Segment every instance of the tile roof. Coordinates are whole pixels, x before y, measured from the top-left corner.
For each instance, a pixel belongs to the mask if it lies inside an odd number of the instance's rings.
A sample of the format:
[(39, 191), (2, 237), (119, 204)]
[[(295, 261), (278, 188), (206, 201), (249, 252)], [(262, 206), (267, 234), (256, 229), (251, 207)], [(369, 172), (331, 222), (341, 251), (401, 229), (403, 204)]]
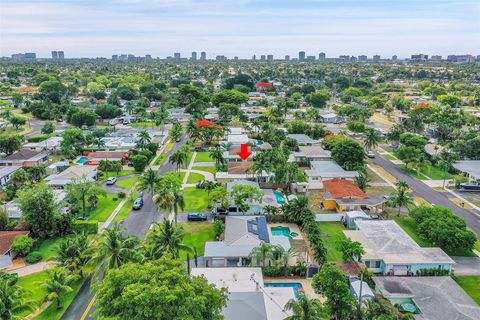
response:
[(350, 180), (340, 179), (332, 179), (330, 180), (323, 181), (324, 186), (327, 192), (328, 192), (335, 198), (357, 198), (364, 199), (368, 197), (354, 182)]
[(254, 162), (250, 161), (244, 161), (242, 162), (234, 162), (228, 163), (228, 173), (231, 174), (240, 174), (253, 173), (252, 168), (254, 164)]
[(33, 158), (43, 153), (41, 152), (28, 149), (22, 149), (10, 155), (5, 158), (7, 160), (28, 160)]
[(10, 251), (13, 242), (16, 237), (22, 235), (28, 235), (30, 231), (0, 231), (0, 255), (4, 255), (6, 253)]

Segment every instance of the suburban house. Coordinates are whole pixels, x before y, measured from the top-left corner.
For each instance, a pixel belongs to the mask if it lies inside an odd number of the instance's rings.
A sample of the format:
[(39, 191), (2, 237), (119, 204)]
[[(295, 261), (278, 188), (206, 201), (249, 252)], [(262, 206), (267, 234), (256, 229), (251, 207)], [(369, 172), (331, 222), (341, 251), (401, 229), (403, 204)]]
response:
[[(232, 145), (227, 150), (223, 152), (223, 157), (227, 163), (232, 162), (240, 162), (244, 161), (239, 157), (238, 153), (240, 152), (241, 148), (239, 145), (234, 146)], [(251, 150), (249, 146), (249, 152), (250, 150), (251, 154), (248, 158), (253, 159), (253, 158), (257, 153), (257, 151)]]
[(457, 170), (467, 175), (469, 179), (474, 181), (479, 180), (480, 180), (480, 160), (464, 160), (466, 161), (461, 161), (455, 162), (452, 166)]
[(30, 231), (0, 231), (0, 270), (2, 270), (11, 267), (13, 264), (12, 260), (11, 249), (14, 239), (18, 236), (24, 235), (28, 235)]
[(43, 151), (38, 151), (27, 149), (22, 149), (0, 160), (0, 166), (18, 166), (27, 167), (42, 166), (47, 164), (49, 159), (48, 154)]
[(24, 145), (24, 148), (36, 151), (47, 151), (51, 153), (59, 153), (60, 151), (60, 144), (63, 139), (62, 137), (53, 136), (43, 141), (37, 142), (31, 142)]
[(480, 319), (480, 307), (451, 277), (445, 276), (423, 277), (372, 277), (375, 284), (375, 292), (387, 299), (401, 311), (403, 312), (407, 311), (413, 313), (415, 319), (421, 320), (444, 319), (451, 319), (474, 320)]
[(3, 187), (7, 185), (10, 179), (10, 178), (13, 174), (13, 173), (22, 168), (21, 166), (10, 166), (8, 167), (0, 168), (0, 185)]
[(308, 189), (313, 190), (320, 190), (324, 189), (324, 181), (337, 178), (340, 179), (348, 179), (352, 180), (358, 176), (358, 172), (354, 171), (347, 171), (345, 170), (333, 160), (325, 160), (321, 161), (310, 161), (310, 169), (304, 170), (307, 177)]
[(316, 145), (312, 146), (299, 146), (299, 151), (293, 153), (293, 160), (298, 163), (303, 164), (308, 164), (312, 161), (322, 161), (331, 159), (331, 152), (322, 148), (321, 145)]
[(280, 320), (291, 316), (291, 311), (286, 311), (284, 307), (288, 301), (295, 299), (295, 293), (293, 288), (289, 287), (271, 287), (265, 284), (263, 278), (261, 268), (192, 268), (191, 275), (196, 276), (204, 276), (210, 284), (214, 284), (216, 288), (227, 288), (228, 300), (226, 306), (222, 309), (222, 314), (226, 320)]
[[(19, 204), (16, 199), (10, 201), (5, 204), (5, 208), (9, 219), (17, 219), (17, 220), (21, 218), (23, 214)], [(64, 201), (67, 195), (67, 194), (64, 190), (54, 189), (53, 192), (55, 203), (60, 209), (61, 207), (61, 213), (66, 213), (66, 205), (65, 201)]]
[(315, 140), (304, 134), (287, 134), (287, 137), (296, 141), (297, 141), (298, 145), (301, 146), (308, 146), (320, 144), (322, 142), (319, 140)]
[(227, 183), (227, 192), (231, 192), (236, 185), (246, 185), (258, 188), (263, 192), (263, 197), (261, 202), (254, 201), (254, 202), (248, 202), (249, 208), (248, 212), (243, 212), (237, 207), (232, 198), (230, 202), (230, 206), (226, 212), (224, 210), (217, 206), (215, 210), (217, 214), (240, 215), (256, 215), (263, 214), (265, 206), (271, 206), (278, 207), (283, 204), (285, 200), (281, 194), (276, 192), (271, 189), (261, 189), (259, 183), (254, 181), (242, 180), (235, 180)]
[(416, 275), (420, 269), (440, 269), (452, 271), (455, 263), (441, 248), (426, 248), (420, 247), (394, 220), (357, 220), (355, 223), (358, 230), (343, 230), (344, 234), (350, 239), (361, 243), (366, 253), (361, 257), (361, 262), (365, 264), (368, 269), (376, 273), (395, 276)]
[(325, 110), (319, 113), (319, 121), (323, 123), (331, 123), (336, 124), (346, 122), (347, 118), (338, 116), (336, 112), (332, 110)]
[(84, 152), (84, 155), (88, 157), (88, 158), (85, 163), (85, 164), (92, 165), (99, 165), (101, 160), (106, 161), (119, 161), (125, 164), (128, 162), (128, 152), (122, 151), (96, 151), (92, 152)]
[(237, 180), (244, 180), (257, 181), (261, 183), (266, 183), (273, 173), (262, 172), (261, 174), (253, 172), (254, 161), (243, 161), (241, 162), (231, 162), (227, 163), (228, 168), (226, 172), (217, 172), (215, 176), (217, 181), (223, 183), (231, 182)]
[(289, 238), (284, 236), (275, 236), (271, 234), (271, 230), (268, 229), (265, 216), (226, 216), (225, 225), (224, 241), (210, 241), (206, 242), (204, 256), (207, 267), (241, 267), (249, 265), (251, 259), (250, 255), (253, 249), (259, 246), (262, 242), (269, 243), (273, 245), (281, 245), (286, 251), (291, 247)]
[(97, 173), (97, 166), (87, 166), (79, 165), (77, 166), (73, 166), (68, 168), (64, 171), (58, 174), (50, 175), (45, 178), (46, 184), (55, 188), (63, 188), (67, 185), (78, 179), (84, 178), (91, 181), (95, 180)]
[(325, 210), (336, 210), (337, 213), (342, 213), (348, 211), (357, 211), (366, 210), (371, 214), (377, 214), (382, 213), (386, 205), (387, 201), (383, 196), (378, 196), (368, 197), (353, 181), (344, 179), (335, 178), (323, 182), (324, 188), (325, 191), (321, 193), (323, 199), (321, 205)]

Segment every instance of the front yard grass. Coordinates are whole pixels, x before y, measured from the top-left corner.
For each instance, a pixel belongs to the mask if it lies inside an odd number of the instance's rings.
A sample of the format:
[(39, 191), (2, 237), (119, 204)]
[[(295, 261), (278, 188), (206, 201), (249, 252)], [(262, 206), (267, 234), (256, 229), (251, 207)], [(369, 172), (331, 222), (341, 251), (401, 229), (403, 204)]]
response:
[(153, 165), (158, 166), (162, 165), (165, 161), (167, 157), (168, 156), (164, 153), (162, 153), (155, 161)]
[(382, 178), (370, 169), (367, 169), (367, 175), (370, 181), (371, 182), (375, 182), (373, 183), (380, 182), (385, 182)]
[(453, 278), (472, 299), (478, 304), (480, 304), (480, 276), (453, 276)]
[(191, 170), (196, 170), (209, 172), (215, 175), (216, 171), (216, 167), (214, 166), (195, 166), (191, 168), (193, 169)]
[(191, 172), (190, 173), (188, 177), (187, 182), (189, 184), (195, 184), (203, 180), (205, 180), (205, 176), (202, 175), (197, 173)]
[(205, 212), (208, 207), (208, 195), (206, 191), (201, 189), (197, 189), (193, 187), (184, 188), (183, 192), (185, 203), (185, 212)]
[(337, 242), (345, 237), (343, 230), (346, 230), (344, 226), (339, 222), (320, 222), (318, 223), (320, 230), (320, 235), (323, 240), (325, 247), (327, 251), (327, 261), (336, 262), (343, 261), (342, 254), (337, 248)]
[(68, 236), (64, 237), (60, 237), (56, 238), (46, 239), (35, 244), (35, 245), (32, 250), (32, 252), (39, 252), (42, 256), (42, 261), (46, 261), (50, 260), (56, 256), (56, 248), (60, 242), (68, 238)]
[(387, 154), (382, 154), (382, 156), (388, 160), (397, 160), (397, 158), (390, 154), (389, 154), (385, 153)]
[(151, 121), (153, 122), (135, 122), (130, 124), (131, 127), (134, 128), (151, 128), (155, 127), (155, 122)]
[(394, 192), (395, 190), (396, 189), (390, 186), (371, 186), (366, 189), (366, 194), (371, 197), (372, 196), (382, 195), (386, 194), (390, 194)]
[(98, 200), (97, 206), (94, 210), (90, 212), (89, 217), (90, 220), (97, 220), (100, 222), (106, 221), (107, 219), (116, 207), (119, 204), (120, 200), (117, 194), (108, 194), (106, 197), (100, 196)]
[(214, 162), (215, 160), (210, 157), (210, 153), (208, 152), (198, 152), (195, 158), (195, 162)]
[(135, 199), (136, 199), (136, 196), (131, 195), (130, 197), (125, 203), (117, 214), (114, 219), (115, 222), (119, 222), (126, 219), (131, 211), (132, 211), (132, 207)]
[[(185, 234), (183, 244), (190, 246), (192, 249), (196, 248), (198, 256), (202, 256), (204, 253), (204, 247), (206, 242), (215, 240), (215, 234), (213, 226), (213, 223), (205, 222), (186, 222), (184, 223), (179, 223), (179, 226), (183, 227)], [(180, 259), (185, 260), (187, 255), (187, 251), (180, 251)], [(190, 259), (193, 259), (194, 257), (193, 251), (188, 254), (190, 254)]]
[(117, 181), (116, 185), (121, 188), (128, 190), (138, 181), (138, 177), (132, 177), (126, 179)]
[(17, 285), (23, 289), (26, 294), (25, 299), (30, 302), (29, 304), (32, 308), (32, 310), (28, 309), (20, 309), (16, 315), (20, 317), (24, 317), (33, 312), (36, 308), (40, 307), (43, 302), (46, 295), (46, 291), (42, 284), (45, 282), (48, 276), (46, 271), (40, 272), (21, 277), (20, 276), (18, 280)]

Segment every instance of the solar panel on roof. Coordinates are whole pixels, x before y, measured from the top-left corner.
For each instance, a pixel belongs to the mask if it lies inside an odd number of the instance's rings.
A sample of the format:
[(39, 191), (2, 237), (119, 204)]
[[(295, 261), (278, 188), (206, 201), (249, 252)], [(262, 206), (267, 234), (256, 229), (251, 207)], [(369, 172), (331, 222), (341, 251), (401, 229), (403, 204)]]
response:
[(259, 239), (267, 243), (271, 242), (270, 241), (268, 234), (266, 219), (265, 217), (257, 217), (256, 220), (257, 224), (258, 232)]
[(257, 221), (255, 220), (248, 220), (247, 223), (247, 228), (248, 232), (253, 234), (258, 235), (258, 230)]

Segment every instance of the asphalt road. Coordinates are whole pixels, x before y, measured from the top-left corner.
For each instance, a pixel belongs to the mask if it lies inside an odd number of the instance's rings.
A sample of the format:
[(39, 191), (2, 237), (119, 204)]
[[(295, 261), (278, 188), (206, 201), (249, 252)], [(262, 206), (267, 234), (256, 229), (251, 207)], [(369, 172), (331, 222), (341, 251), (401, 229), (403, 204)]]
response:
[[(150, 195), (144, 194), (144, 206), (139, 210), (132, 210), (127, 219), (123, 222), (122, 226), (127, 229), (127, 234), (136, 236), (142, 239), (145, 237), (150, 227), (154, 222), (163, 220), (167, 215), (166, 213), (158, 213)], [(94, 315), (95, 309), (93, 298), (94, 298), (94, 293), (91, 289), (90, 277), (83, 286), (64, 314), (61, 320), (84, 320), (97, 319)], [(176, 170), (175, 165), (170, 164), (168, 160), (171, 154), (179, 149), (186, 141), (186, 137), (184, 135), (181, 141), (175, 144), (173, 148), (170, 151), (166, 152), (167, 158), (159, 169), (158, 174), (162, 175)], [(186, 214), (179, 214), (179, 221), (186, 220)]]
[(443, 206), (452, 209), (455, 214), (465, 219), (467, 225), (469, 229), (476, 233), (478, 238), (480, 235), (480, 215), (472, 209), (464, 209), (457, 206), (451, 202), (448, 198), (454, 196), (447, 192), (439, 192), (433, 189), (422, 182), (412, 177), (404, 170), (392, 162), (386, 159), (380, 154), (376, 153), (376, 157), (373, 159), (373, 163), (382, 167), (397, 179), (406, 181), (413, 192), (415, 196), (421, 197), (433, 204)]

